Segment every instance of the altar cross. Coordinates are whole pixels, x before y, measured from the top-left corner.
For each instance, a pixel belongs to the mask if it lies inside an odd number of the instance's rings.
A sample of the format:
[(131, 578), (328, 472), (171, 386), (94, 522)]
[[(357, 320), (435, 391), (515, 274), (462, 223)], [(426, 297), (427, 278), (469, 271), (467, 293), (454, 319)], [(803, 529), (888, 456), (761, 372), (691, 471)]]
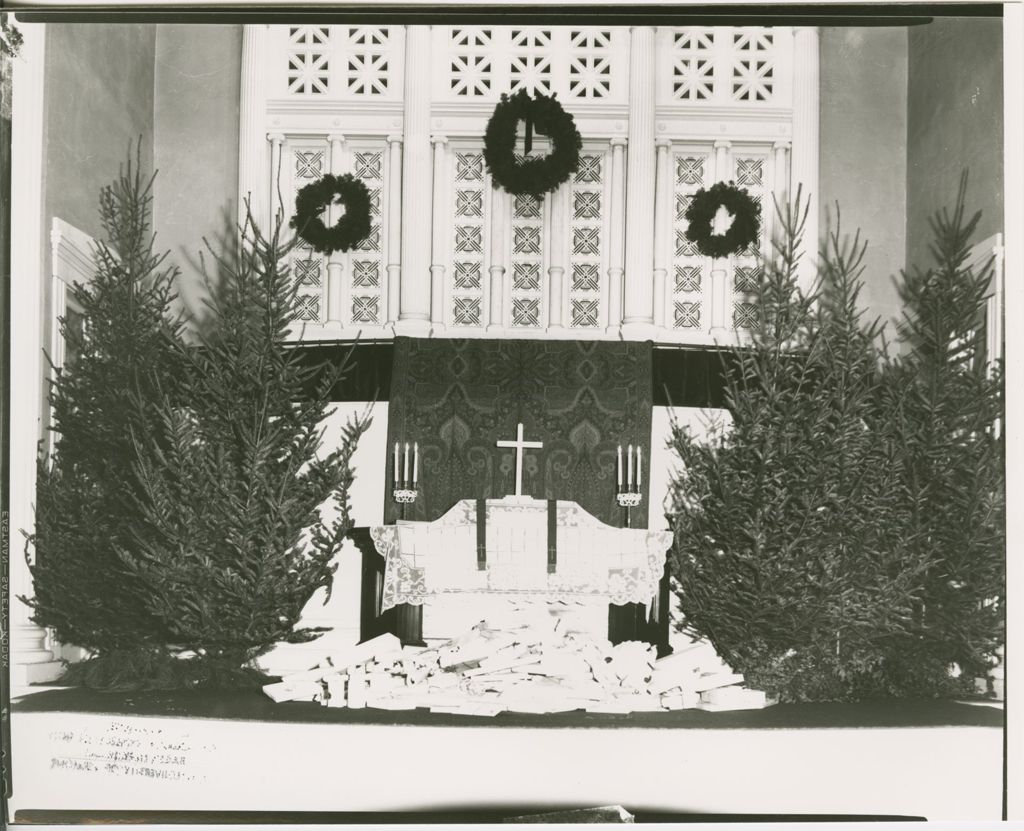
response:
[(516, 485), (515, 496), (522, 496), (522, 479), (524, 448), (541, 448), (544, 443), (533, 441), (524, 441), (524, 431), (523, 424), (519, 423), (517, 427), (517, 438), (515, 441), (505, 440), (498, 440), (496, 444), (499, 448), (516, 448)]

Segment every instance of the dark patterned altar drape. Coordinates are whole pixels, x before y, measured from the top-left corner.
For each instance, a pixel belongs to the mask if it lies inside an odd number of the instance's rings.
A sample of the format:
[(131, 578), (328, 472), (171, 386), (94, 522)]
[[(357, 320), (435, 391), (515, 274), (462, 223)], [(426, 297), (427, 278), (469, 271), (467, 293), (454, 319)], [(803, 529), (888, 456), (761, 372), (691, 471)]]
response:
[[(515, 492), (515, 449), (497, 448), (497, 440), (515, 440), (517, 422), (523, 422), (526, 441), (543, 441), (543, 448), (525, 451), (523, 493), (539, 498), (572, 499), (605, 523), (621, 525), (621, 510), (615, 502), (616, 446), (643, 443), (645, 454), (642, 487), (645, 507), (648, 503), (652, 394), (652, 344), (623, 342), (396, 338), (389, 408), (389, 449), (385, 520), (392, 523), (399, 514), (391, 496), (392, 451), (395, 442), (419, 442), (421, 495), (405, 514), (407, 519), (434, 520), (461, 498), (498, 498)], [(634, 513), (633, 527), (646, 527), (646, 508)]]

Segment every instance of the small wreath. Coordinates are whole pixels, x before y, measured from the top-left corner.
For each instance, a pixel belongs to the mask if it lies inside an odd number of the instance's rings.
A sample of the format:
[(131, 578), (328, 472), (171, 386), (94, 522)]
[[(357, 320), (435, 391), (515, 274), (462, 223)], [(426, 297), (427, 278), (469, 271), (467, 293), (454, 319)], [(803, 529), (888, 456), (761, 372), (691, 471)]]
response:
[[(761, 206), (744, 190), (731, 183), (718, 182), (709, 189), (697, 191), (686, 211), (686, 218), (689, 224), (686, 234), (687, 239), (694, 243), (701, 254), (715, 258), (721, 258), (744, 251), (759, 238)], [(725, 234), (712, 234), (712, 223), (720, 207), (725, 207), (733, 217), (732, 225)]]
[[(364, 183), (350, 174), (338, 176), (327, 174), (320, 179), (301, 188), (296, 197), (296, 211), (290, 222), (297, 234), (317, 251), (328, 255), (335, 251), (347, 251), (358, 245), (371, 231), (371, 204), (369, 191)], [(333, 203), (344, 205), (345, 213), (332, 227), (327, 228), (320, 215)]]
[[(579, 167), (582, 139), (572, 116), (564, 110), (554, 97), (539, 94), (532, 96), (523, 89), (510, 96), (503, 94), (488, 123), (485, 134), (484, 159), (494, 182), (510, 193), (518, 195), (527, 194), (539, 199), (569, 179)], [(551, 153), (544, 157), (530, 158), (520, 161), (515, 154), (516, 131), (519, 120), (526, 123), (526, 149), (529, 154), (533, 130), (548, 137), (552, 144)]]

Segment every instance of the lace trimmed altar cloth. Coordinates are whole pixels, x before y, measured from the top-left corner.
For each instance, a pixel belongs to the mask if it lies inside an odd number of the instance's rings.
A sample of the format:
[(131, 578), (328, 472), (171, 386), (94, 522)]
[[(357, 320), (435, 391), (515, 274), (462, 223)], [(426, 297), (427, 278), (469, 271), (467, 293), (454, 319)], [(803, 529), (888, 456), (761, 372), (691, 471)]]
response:
[[(672, 532), (609, 527), (571, 501), (556, 501), (552, 518), (547, 501), (522, 496), (486, 501), (484, 511), (484, 535), (477, 532), (478, 501), (462, 500), (434, 522), (406, 522), (370, 528), (372, 540), (385, 561), (382, 601), (382, 612), (400, 604), (422, 605), (429, 597), (462, 593), (530, 597), (554, 602), (604, 597), (610, 604), (651, 603), (657, 594), (672, 536)], [(553, 531), (556, 543), (553, 552), (548, 550)]]

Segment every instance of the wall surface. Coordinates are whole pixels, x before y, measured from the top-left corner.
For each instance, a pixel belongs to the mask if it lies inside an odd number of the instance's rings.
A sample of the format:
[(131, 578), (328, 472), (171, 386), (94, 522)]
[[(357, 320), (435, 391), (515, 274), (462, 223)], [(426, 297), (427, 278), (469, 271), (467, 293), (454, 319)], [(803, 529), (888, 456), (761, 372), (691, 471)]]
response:
[(1002, 19), (972, 18), (944, 18), (909, 30), (907, 265), (930, 266), (927, 250), (931, 239), (928, 219), (937, 211), (954, 204), (962, 171), (968, 171), (967, 208), (970, 213), (980, 209), (983, 215), (973, 242), (979, 242), (1003, 229), (1003, 122)]
[(156, 27), (156, 59), (153, 101), (154, 139), (154, 161), (158, 172), (154, 196), (154, 219), (160, 250), (170, 250), (170, 260), (180, 268), (179, 299), (188, 308), (201, 314), (204, 286), (198, 258), (206, 236), (214, 246), (228, 228), (233, 230), (237, 219), (238, 143), (242, 25), (176, 25), (164, 24)]
[[(144, 174), (152, 170), (153, 146), (153, 85), (156, 27), (152, 25), (120, 24), (75, 24), (53, 23), (46, 25), (44, 96), (43, 207), (44, 262), (42, 335), (44, 347), (49, 350), (57, 316), (64, 311), (52, 309), (49, 235), (53, 217), (58, 217), (96, 238), (104, 237), (99, 215), (99, 193), (114, 180), (130, 154), (134, 164), (137, 142), (141, 142), (141, 161)], [(45, 422), (48, 407), (42, 406)]]
[(843, 235), (852, 237), (858, 228), (868, 244), (864, 265), (861, 305), (867, 310), (865, 321), (879, 317), (886, 322), (899, 315), (899, 301), (892, 279), (904, 266), (906, 245), (907, 98), (907, 28), (842, 27), (821, 29), (820, 51), (820, 232), (823, 236), (836, 228), (837, 203)]

